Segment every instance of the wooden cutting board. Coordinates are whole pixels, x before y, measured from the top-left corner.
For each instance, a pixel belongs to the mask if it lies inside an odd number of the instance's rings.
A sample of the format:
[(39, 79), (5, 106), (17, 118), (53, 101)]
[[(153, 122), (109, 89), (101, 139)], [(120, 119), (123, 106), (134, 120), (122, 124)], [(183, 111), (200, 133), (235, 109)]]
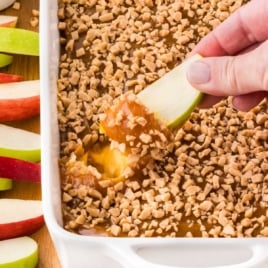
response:
[[(39, 243), (39, 268), (60, 268), (60, 266), (56, 252), (46, 226), (45, 226), (31, 236)], [(39, 57), (19, 56), (14, 56), (13, 63), (7, 68), (0, 68), (0, 72), (5, 72), (18, 74), (23, 76), (25, 80), (39, 79)], [(0, 12), (0, 14), (5, 14), (18, 16), (18, 21), (17, 28), (21, 28), (39, 31), (38, 27), (32, 27), (29, 20), (33, 17), (32, 12), (33, 9), (39, 10), (39, 0), (19, 0), (20, 5), (20, 9), (16, 10), (12, 8)], [(0, 192), (0, 198), (11, 198), (34, 199), (41, 199), (41, 189), (40, 184), (20, 182), (14, 182), (12, 190)], [(18, 122), (8, 123), (10, 125), (40, 133), (40, 118), (39, 116), (26, 120)]]

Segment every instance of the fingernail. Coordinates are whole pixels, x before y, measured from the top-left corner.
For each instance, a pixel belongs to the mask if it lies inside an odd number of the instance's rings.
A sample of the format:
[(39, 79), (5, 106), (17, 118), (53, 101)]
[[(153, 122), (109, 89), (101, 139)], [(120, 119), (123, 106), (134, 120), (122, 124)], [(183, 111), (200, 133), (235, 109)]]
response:
[(203, 62), (199, 61), (191, 63), (187, 72), (187, 77), (190, 82), (194, 84), (203, 84), (209, 82), (210, 78), (211, 78), (210, 69), (209, 65)]

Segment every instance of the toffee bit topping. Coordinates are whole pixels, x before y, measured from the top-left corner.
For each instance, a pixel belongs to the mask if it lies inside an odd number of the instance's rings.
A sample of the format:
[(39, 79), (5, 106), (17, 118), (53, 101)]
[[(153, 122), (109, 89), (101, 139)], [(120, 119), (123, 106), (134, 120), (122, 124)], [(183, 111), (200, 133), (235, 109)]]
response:
[[(58, 83), (58, 117), (60, 136), (60, 167), (62, 178), (62, 196), (64, 223), (66, 229), (81, 234), (138, 237), (150, 237), (154, 236), (171, 237), (181, 236), (190, 237), (268, 237), (268, 152), (268, 131), (267, 102), (263, 102), (247, 113), (234, 111), (228, 98), (207, 110), (195, 110), (189, 119), (181, 128), (168, 131), (147, 111), (139, 108), (137, 113), (129, 113), (129, 106), (139, 106), (135, 94), (160, 77), (182, 61), (200, 39), (247, 1), (173, 1), (123, 1), (119, 0), (97, 1), (60, 0), (58, 13), (61, 48)], [(112, 133), (108, 135), (113, 141), (101, 132), (99, 127), (104, 123)], [(113, 104), (128, 104), (123, 109), (113, 110)], [(112, 120), (105, 114), (106, 110), (113, 112)]]

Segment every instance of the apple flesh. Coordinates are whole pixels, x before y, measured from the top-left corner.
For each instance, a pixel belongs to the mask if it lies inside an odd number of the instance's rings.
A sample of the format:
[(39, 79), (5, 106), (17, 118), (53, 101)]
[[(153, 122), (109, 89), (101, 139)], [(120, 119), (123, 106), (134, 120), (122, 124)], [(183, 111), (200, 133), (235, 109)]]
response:
[[(0, 15), (0, 26), (3, 27), (15, 27), (17, 23), (18, 17), (14, 16)], [(0, 53), (0, 68), (7, 66), (12, 63), (13, 59), (13, 56), (9, 55), (3, 54)], [(2, 2), (3, 4), (3, 0), (0, 4), (0, 6)]]
[(40, 200), (34, 200), (12, 199), (6, 199), (2, 198), (4, 199), (0, 199), (0, 240), (8, 239), (31, 234), (35, 232), (39, 229), (44, 225), (44, 218), (42, 208), (42, 204)]
[[(31, 81), (26, 81), (7, 83), (0, 84), (0, 122), (5, 122), (16, 121), (26, 119), (34, 116), (40, 114), (40, 84), (39, 80), (29, 80)], [(17, 76), (13, 79), (19, 79)], [(0, 76), (0, 82), (1, 80), (1, 74)]]
[(198, 104), (202, 97), (202, 93), (196, 89), (191, 86), (187, 79), (186, 74), (187, 69), (192, 62), (197, 60), (201, 58), (201, 56), (197, 54), (188, 59), (183, 63), (175, 68), (140, 92), (137, 96), (140, 101), (150, 110), (154, 113), (157, 118), (163, 122), (169, 127), (171, 128), (179, 126), (186, 120), (194, 109)]
[(0, 26), (3, 27), (15, 27), (17, 23), (18, 17), (16, 16), (0, 15)]
[(33, 268), (37, 267), (38, 261), (38, 245), (35, 240), (27, 236), (15, 238), (5, 240), (0, 242), (0, 268), (21, 268), (25, 267), (29, 268)]
[(40, 164), (27, 161), (13, 158), (0, 156), (0, 177), (8, 178), (16, 180), (20, 180), (40, 183), (41, 181), (41, 177)]
[(0, 52), (4, 53), (17, 54), (36, 56), (39, 56), (39, 33), (32, 31), (23, 29), (6, 27), (0, 27), (0, 37), (1, 35), (0, 44)]
[(1, 124), (0, 123), (0, 156), (12, 157), (15, 158), (33, 162), (39, 162), (41, 157), (40, 140), (40, 135), (29, 131)]
[(5, 73), (0, 73), (0, 83), (6, 83), (15, 82), (19, 82), (23, 80), (23, 77), (20, 75)]
[(15, 0), (1, 0), (0, 3), (0, 10), (3, 10), (7, 8), (15, 2)]

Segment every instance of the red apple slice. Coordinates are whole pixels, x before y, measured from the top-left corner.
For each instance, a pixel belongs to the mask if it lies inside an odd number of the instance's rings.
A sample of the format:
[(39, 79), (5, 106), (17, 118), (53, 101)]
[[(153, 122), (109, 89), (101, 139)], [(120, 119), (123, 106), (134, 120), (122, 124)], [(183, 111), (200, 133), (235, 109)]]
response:
[(15, 27), (17, 23), (18, 17), (16, 16), (0, 15), (0, 26), (3, 27)]
[(12, 238), (26, 235), (30, 235), (39, 229), (44, 225), (44, 220), (41, 201), (37, 200), (8, 199), (0, 199), (0, 240)]
[(0, 73), (0, 81), (1, 85), (3, 83), (18, 82), (22, 81), (23, 79), (24, 78), (20, 75), (5, 73)]
[(9, 157), (0, 156), (0, 177), (12, 179), (16, 180), (20, 180), (40, 183), (41, 181), (41, 177), (40, 164), (27, 161), (13, 158)]
[(30, 80), (32, 81), (27, 81), (8, 83), (0, 84), (0, 122), (4, 122), (15, 121), (24, 119), (40, 114), (40, 84), (39, 80)]
[(37, 267), (38, 259), (38, 245), (35, 240), (29, 237), (25, 236), (22, 237), (9, 239), (0, 242), (0, 267), (4, 268), (20, 268), (24, 267), (31, 268)]

